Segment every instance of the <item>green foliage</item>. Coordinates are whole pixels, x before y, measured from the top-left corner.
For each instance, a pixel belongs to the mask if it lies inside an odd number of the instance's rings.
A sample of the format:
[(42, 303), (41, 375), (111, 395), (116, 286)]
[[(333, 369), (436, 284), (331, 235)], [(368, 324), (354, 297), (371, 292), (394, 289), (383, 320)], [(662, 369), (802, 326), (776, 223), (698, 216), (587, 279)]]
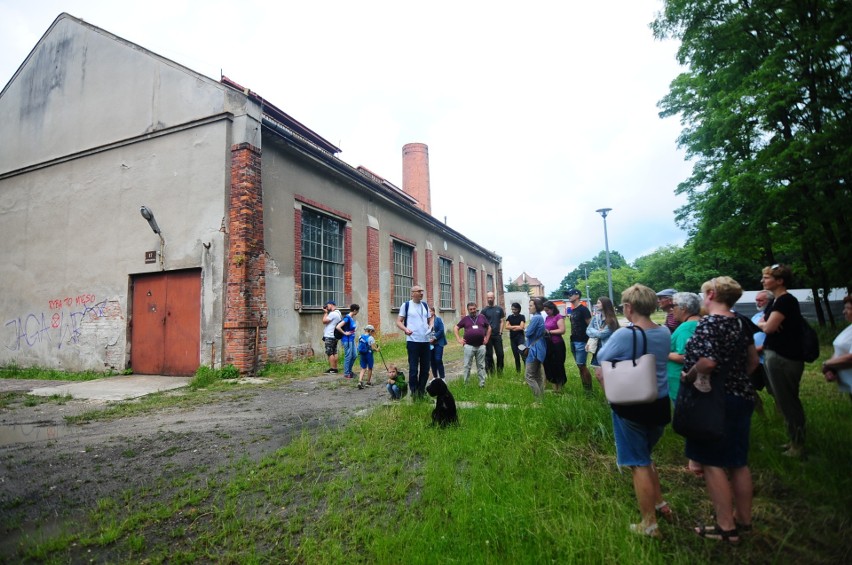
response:
[(77, 372), (70, 372), (53, 369), (49, 369), (38, 367), (30, 367), (24, 368), (17, 366), (14, 362), (10, 364), (0, 367), (0, 378), (9, 379), (40, 380), (75, 381), (86, 381), (104, 378), (105, 374), (91, 371)]
[(225, 379), (234, 379), (239, 378), (240, 374), (238, 369), (234, 366), (230, 364), (220, 369), (215, 369), (205, 366), (200, 366), (197, 370), (194, 377), (189, 385), (190, 389), (195, 390), (213, 385), (218, 381)]
[(684, 128), (678, 142), (694, 163), (693, 173), (676, 191), (687, 196), (687, 204), (678, 211), (677, 221), (689, 233), (693, 251), (700, 264), (735, 277), (742, 264), (762, 266), (778, 262), (789, 263), (799, 277), (798, 286), (825, 289), (848, 285), (852, 277), (852, 229), (846, 218), (852, 199), (849, 187), (852, 158), (852, 96), (849, 57), (852, 14), (847, 0), (750, 2), (717, 2), (709, 0), (668, 0), (652, 27), (656, 37), (680, 40), (678, 59), (687, 69), (671, 83), (670, 92), (660, 101), (661, 117), (679, 117)]
[(531, 289), (530, 284), (526, 283), (520, 285), (513, 282), (509, 282), (505, 287), (507, 292), (526, 292), (528, 295)]
[[(591, 275), (596, 271), (603, 270), (605, 275), (607, 266), (606, 251), (602, 250), (593, 258), (582, 263), (566, 275), (560, 283), (559, 287), (550, 294), (549, 299), (562, 298), (568, 289), (575, 288), (585, 291), (585, 281), (587, 278), (592, 279)], [(627, 266), (627, 261), (618, 251), (610, 250), (610, 265), (613, 270)], [(601, 295), (607, 295), (606, 291)], [(592, 296), (600, 296), (593, 293)]]

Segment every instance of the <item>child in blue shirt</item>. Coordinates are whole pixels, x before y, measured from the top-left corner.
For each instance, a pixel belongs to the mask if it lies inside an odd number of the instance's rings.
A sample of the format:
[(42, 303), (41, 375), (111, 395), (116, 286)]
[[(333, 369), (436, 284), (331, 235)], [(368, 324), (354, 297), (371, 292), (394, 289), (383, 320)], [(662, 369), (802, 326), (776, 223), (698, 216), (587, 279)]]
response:
[[(374, 337), (375, 329), (371, 324), (367, 324), (364, 329), (365, 333), (360, 336), (357, 346), (360, 362), (361, 370), (359, 374), (358, 388), (363, 389), (367, 386), (372, 386), (371, 381), (374, 363), (374, 352), (379, 349)], [(366, 371), (367, 377), (366, 383), (362, 382)]]

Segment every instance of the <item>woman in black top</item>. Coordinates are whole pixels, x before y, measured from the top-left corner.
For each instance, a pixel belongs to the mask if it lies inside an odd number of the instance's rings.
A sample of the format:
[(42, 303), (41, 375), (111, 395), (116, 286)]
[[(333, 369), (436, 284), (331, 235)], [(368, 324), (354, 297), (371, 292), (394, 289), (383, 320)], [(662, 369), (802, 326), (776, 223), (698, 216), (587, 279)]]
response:
[(785, 420), (790, 443), (783, 446), (785, 455), (792, 457), (801, 457), (804, 451), (805, 429), (805, 416), (803, 407), (799, 398), (799, 388), (804, 368), (802, 349), (803, 321), (798, 300), (786, 290), (792, 281), (792, 271), (785, 265), (777, 264), (763, 269), (761, 281), (764, 289), (772, 293), (775, 299), (771, 307), (766, 308), (763, 321), (758, 322), (759, 328), (767, 335), (764, 344), (764, 365), (769, 383), (769, 388)]
[(514, 302), (511, 306), (512, 313), (506, 318), (506, 323), (505, 328), (509, 330), (510, 343), (515, 362), (516, 372), (521, 373), (521, 355), (518, 346), (524, 343), (525, 339), (525, 316), (520, 314), (521, 308), (520, 303)]

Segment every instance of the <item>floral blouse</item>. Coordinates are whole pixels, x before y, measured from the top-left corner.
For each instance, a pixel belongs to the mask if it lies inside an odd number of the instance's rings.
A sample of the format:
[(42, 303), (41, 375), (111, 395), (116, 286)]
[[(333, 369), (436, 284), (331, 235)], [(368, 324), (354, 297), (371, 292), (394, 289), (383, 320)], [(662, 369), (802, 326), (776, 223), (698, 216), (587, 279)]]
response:
[(689, 371), (702, 357), (711, 359), (717, 363), (716, 372), (725, 367), (729, 368), (725, 381), (725, 393), (750, 399), (754, 399), (754, 391), (746, 371), (748, 346), (753, 344), (753, 336), (743, 328), (742, 323), (737, 316), (730, 317), (713, 314), (704, 316), (698, 324), (692, 337), (687, 341), (683, 371)]

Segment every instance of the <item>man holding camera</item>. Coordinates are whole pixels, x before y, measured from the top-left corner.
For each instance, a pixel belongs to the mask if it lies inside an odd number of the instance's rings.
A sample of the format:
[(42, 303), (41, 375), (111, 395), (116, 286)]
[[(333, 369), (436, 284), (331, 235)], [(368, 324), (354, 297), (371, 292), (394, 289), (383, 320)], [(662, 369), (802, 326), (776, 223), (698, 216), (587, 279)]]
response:
[(324, 315), (322, 321), (325, 326), (323, 336), (323, 340), (325, 348), (325, 352), (328, 357), (330, 366), (326, 373), (329, 374), (338, 374), (338, 358), (337, 349), (338, 341), (334, 334), (335, 327), (342, 321), (340, 312), (336, 308), (335, 301), (329, 300), (323, 309)]

